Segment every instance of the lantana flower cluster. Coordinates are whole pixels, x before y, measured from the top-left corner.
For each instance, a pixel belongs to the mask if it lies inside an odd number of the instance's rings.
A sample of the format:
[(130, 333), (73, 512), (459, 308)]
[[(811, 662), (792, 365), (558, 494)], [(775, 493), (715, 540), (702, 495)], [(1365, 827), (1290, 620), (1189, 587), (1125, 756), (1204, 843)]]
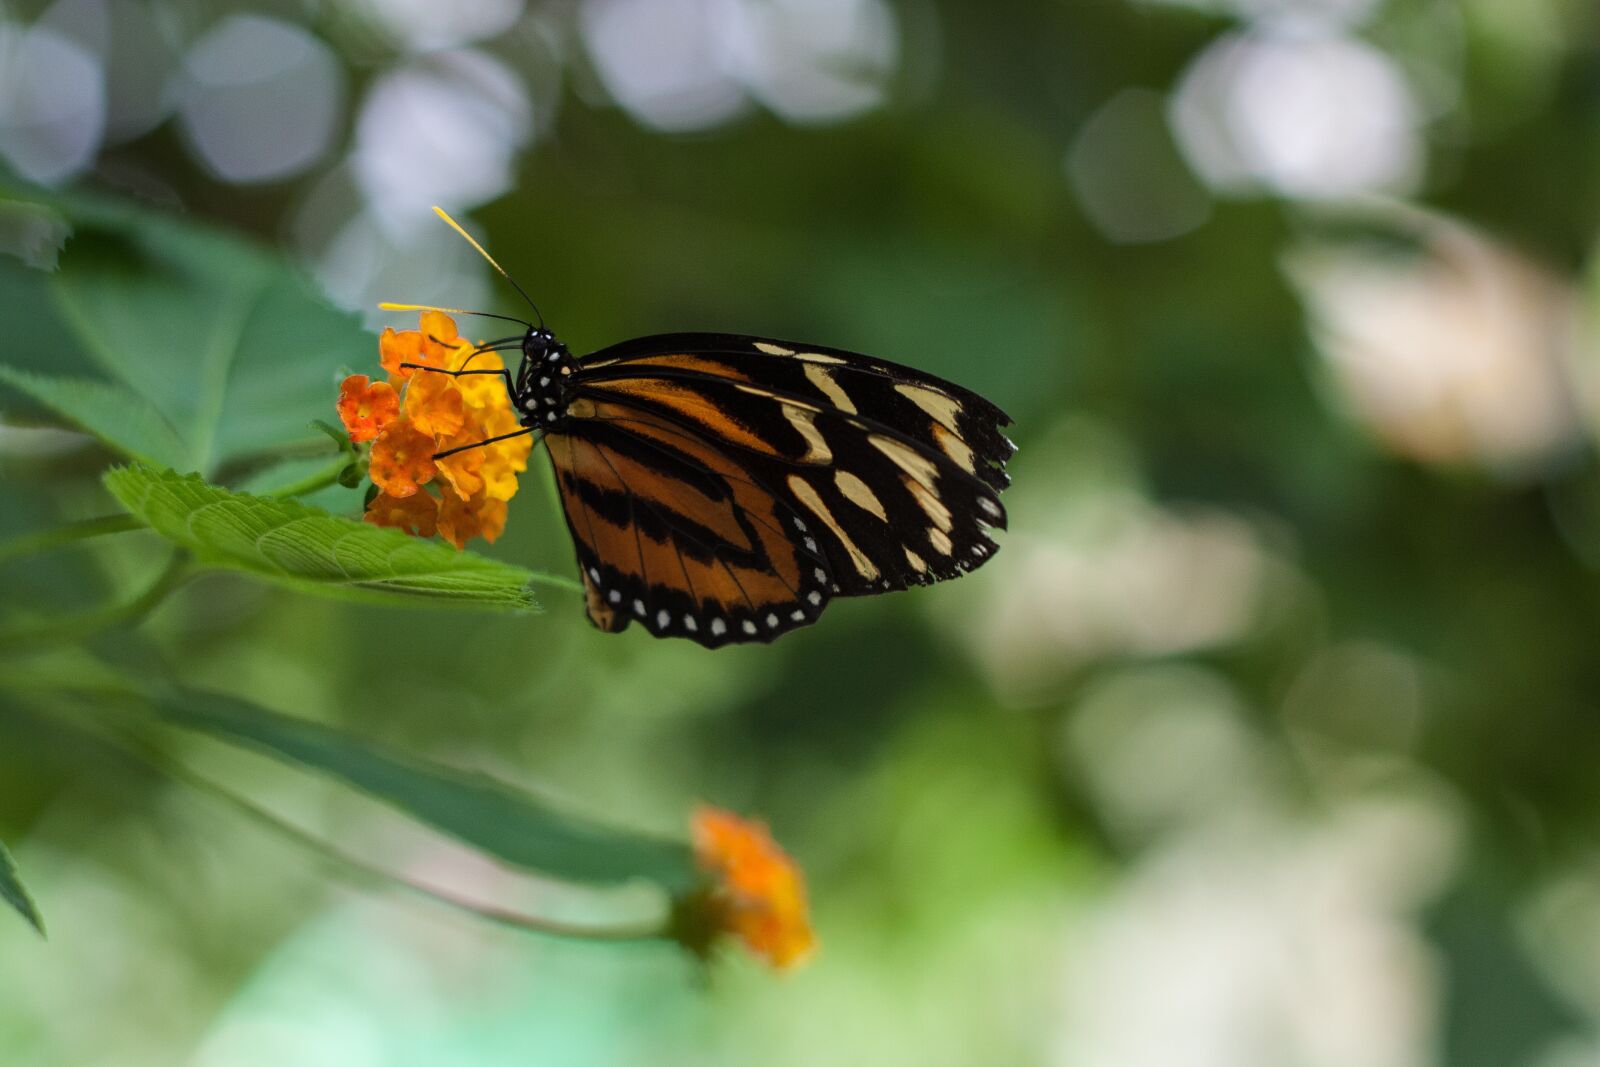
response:
[(508, 506), (533, 445), (528, 435), (473, 448), (435, 460), (433, 455), (516, 431), (520, 424), (501, 377), (489, 373), (459, 377), (403, 366), (407, 363), (453, 371), (465, 368), (488, 371), (505, 369), (501, 357), (460, 336), (453, 318), (441, 312), (422, 312), (418, 331), (385, 329), (379, 340), (380, 360), (388, 380), (374, 381), (365, 375), (351, 375), (342, 382), (337, 408), (352, 443), (371, 442), (368, 473), (377, 491), (366, 506), (365, 521), (423, 537), (441, 535), (461, 549), (474, 536), (493, 542), (504, 530)]
[(753, 954), (776, 969), (787, 970), (807, 961), (817, 945), (810, 919), (803, 874), (793, 859), (778, 845), (764, 825), (719, 808), (703, 805), (694, 812), (691, 822), (695, 858), (709, 879), (709, 888), (680, 913), (680, 940), (702, 954), (722, 935), (734, 936)]

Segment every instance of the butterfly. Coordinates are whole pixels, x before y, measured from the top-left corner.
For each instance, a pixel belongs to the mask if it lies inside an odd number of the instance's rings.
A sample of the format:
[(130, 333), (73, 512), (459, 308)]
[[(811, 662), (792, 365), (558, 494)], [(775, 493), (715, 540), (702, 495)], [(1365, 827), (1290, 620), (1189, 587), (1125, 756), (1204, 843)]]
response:
[[(510, 437), (533, 434), (544, 441), (577, 558), (588, 617), (600, 630), (617, 633), (636, 621), (655, 636), (686, 638), (707, 647), (767, 641), (816, 621), (834, 597), (872, 595), (956, 577), (986, 563), (998, 549), (989, 532), (1008, 523), (998, 494), (1010, 483), (1005, 467), (1016, 447), (1001, 431), (1012, 421), (1000, 408), (973, 392), (915, 369), (847, 351), (762, 337), (715, 333), (675, 333), (634, 338), (577, 358), (544, 324), (532, 300), (474, 238), (441, 209), (434, 209), (533, 306), (537, 323), (512, 318), (525, 332), (482, 347), (480, 351), (521, 350), (517, 371), (410, 367), (447, 374), (500, 374), (519, 418), (519, 431), (436, 454), (436, 458)], [(383, 309), (487, 313), (386, 302)]]

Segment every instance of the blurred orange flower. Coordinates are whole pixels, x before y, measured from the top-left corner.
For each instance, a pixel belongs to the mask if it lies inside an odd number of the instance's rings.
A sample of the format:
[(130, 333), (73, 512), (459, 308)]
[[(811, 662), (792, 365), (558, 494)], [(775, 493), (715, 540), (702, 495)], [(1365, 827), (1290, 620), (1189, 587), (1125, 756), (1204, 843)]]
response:
[(701, 805), (691, 819), (694, 851), (698, 862), (714, 881), (704, 904), (714, 931), (735, 935), (749, 951), (777, 969), (787, 969), (801, 964), (814, 950), (817, 942), (810, 922), (803, 875), (794, 860), (773, 840), (765, 826), (722, 809)]
[(358, 443), (373, 440), (399, 413), (399, 398), (392, 386), (385, 382), (372, 382), (367, 375), (350, 375), (342, 382), (337, 411), (352, 441)]
[[(380, 361), (390, 381), (371, 384), (365, 376), (351, 376), (342, 388), (339, 411), (353, 442), (373, 441), (369, 458), (370, 479), (382, 492), (368, 504), (366, 521), (426, 537), (441, 534), (461, 549), (474, 536), (493, 542), (504, 531), (508, 502), (515, 494), (533, 444), (528, 435), (473, 448), (491, 437), (517, 432), (520, 423), (502, 379), (492, 373), (459, 377), (402, 366), (408, 362), (444, 371), (462, 370), (470, 360), (472, 370), (505, 370), (499, 354), (479, 352), (475, 344), (459, 335), (454, 320), (442, 312), (422, 312), (418, 331), (385, 330), (379, 339)], [(370, 397), (378, 416), (365, 423), (361, 397)], [(456, 448), (465, 450), (435, 461), (433, 455)], [(432, 482), (438, 486), (437, 494), (422, 488)]]

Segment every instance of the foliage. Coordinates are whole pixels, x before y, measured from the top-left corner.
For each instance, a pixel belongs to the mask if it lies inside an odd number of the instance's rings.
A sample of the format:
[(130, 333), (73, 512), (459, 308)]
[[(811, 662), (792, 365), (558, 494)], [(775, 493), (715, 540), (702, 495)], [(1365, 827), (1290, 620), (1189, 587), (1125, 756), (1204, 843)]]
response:
[[(312, 428), (333, 439), (336, 451), (316, 450), (319, 433), (306, 434), (307, 418), (334, 405), (336, 355), (371, 343), (351, 322), (313, 297), (298, 275), (246, 241), (150, 211), (90, 198), (51, 197), (29, 207), (58, 212), (73, 231), (50, 286), (54, 312), (104, 378), (60, 375), (0, 364), (0, 381), (135, 462), (107, 469), (103, 485), (129, 517), (108, 516), (32, 532), (0, 545), (0, 560), (110, 535), (148, 529), (175, 547), (159, 577), (135, 597), (79, 614), (0, 627), (0, 657), (72, 644), (108, 628), (139, 622), (187, 580), (205, 571), (228, 570), (299, 593), (344, 601), (526, 613), (536, 607), (531, 582), (573, 583), (336, 514), (295, 498), (360, 483), (366, 457), (345, 435), (321, 422)], [(687, 844), (633, 833), (563, 812), (525, 790), (398, 754), (329, 727), (278, 715), (248, 701), (180, 685), (158, 665), (117, 655), (116, 666), (92, 660), (65, 672), (0, 671), (0, 689), (49, 709), (96, 678), (89, 692), (133, 700), (163, 721), (278, 758), (384, 800), (416, 821), (544, 878), (591, 884), (646, 883), (675, 898), (698, 890), (701, 882)], [(8, 853), (0, 848), (0, 896), (42, 932), (42, 923)], [(272, 475), (278, 458), (299, 453), (318, 462), (296, 479)], [(273, 486), (266, 494), (239, 491), (217, 481), (230, 476)], [(526, 917), (526, 927), (583, 937), (590, 932)], [(11, 311), (36, 317), (49, 312), (14, 300)], [(639, 936), (671, 936), (663, 918)]]

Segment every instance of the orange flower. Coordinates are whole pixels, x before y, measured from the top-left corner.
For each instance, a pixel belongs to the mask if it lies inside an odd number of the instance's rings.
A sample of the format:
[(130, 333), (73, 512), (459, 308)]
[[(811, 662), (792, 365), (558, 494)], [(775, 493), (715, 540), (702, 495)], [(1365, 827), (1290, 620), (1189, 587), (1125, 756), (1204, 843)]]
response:
[(448, 375), (423, 372), (411, 381), (406, 389), (405, 408), (407, 416), (418, 430), (437, 438), (451, 437), (461, 430), (466, 415), (462, 395)]
[(397, 385), (412, 377), (415, 372), (412, 368), (402, 367), (401, 363), (415, 363), (436, 367), (448, 367), (451, 352), (461, 340), (453, 320), (442, 312), (422, 312), (419, 331), (399, 332), (386, 328), (379, 338), (380, 362), (389, 375), (391, 383)]
[(479, 496), (464, 500), (452, 492), (443, 492), (438, 513), (438, 532), (461, 550), (472, 537), (482, 537), (490, 543), (495, 542), (504, 530), (507, 513), (506, 502)]
[(385, 493), (379, 493), (368, 506), (363, 520), (376, 526), (396, 528), (414, 536), (431, 537), (436, 532), (438, 525), (439, 504), (435, 497), (423, 490), (404, 497), (395, 497)]
[[(444, 371), (473, 370), (504, 370), (499, 354), (478, 352), (472, 341), (462, 338), (448, 314), (424, 311), (417, 331), (385, 330), (379, 339), (380, 361), (390, 377), (390, 391), (404, 389), (403, 398), (372, 433), (359, 438), (349, 419), (353, 441), (374, 440), (369, 459), (370, 478), (384, 493), (370, 504), (368, 519), (380, 525), (396, 526), (424, 537), (439, 532), (459, 548), (476, 536), (492, 542), (504, 531), (508, 502), (515, 494), (533, 444), (528, 435), (473, 448), (492, 437), (515, 433), (521, 424), (501, 378), (491, 373), (458, 377), (401, 366), (408, 362)], [(438, 498), (417, 489), (437, 477), (442, 484)], [(434, 463), (431, 455), (456, 448), (464, 450)], [(395, 501), (412, 501), (407, 510), (396, 511)], [(426, 523), (418, 517), (429, 509)]]
[(417, 430), (403, 417), (389, 425), (373, 444), (369, 464), (371, 480), (388, 495), (399, 498), (409, 497), (435, 476), (436, 470), (432, 455), (435, 450), (435, 439)]
[(358, 443), (373, 440), (399, 412), (399, 397), (387, 382), (374, 383), (365, 375), (350, 375), (342, 381), (337, 410), (352, 442)]
[(691, 820), (694, 850), (700, 866), (714, 881), (703, 903), (713, 931), (735, 935), (750, 951), (777, 969), (788, 969), (801, 963), (815, 950), (816, 940), (810, 923), (803, 876), (796, 863), (774, 841), (765, 826), (718, 808), (702, 805), (694, 813)]

